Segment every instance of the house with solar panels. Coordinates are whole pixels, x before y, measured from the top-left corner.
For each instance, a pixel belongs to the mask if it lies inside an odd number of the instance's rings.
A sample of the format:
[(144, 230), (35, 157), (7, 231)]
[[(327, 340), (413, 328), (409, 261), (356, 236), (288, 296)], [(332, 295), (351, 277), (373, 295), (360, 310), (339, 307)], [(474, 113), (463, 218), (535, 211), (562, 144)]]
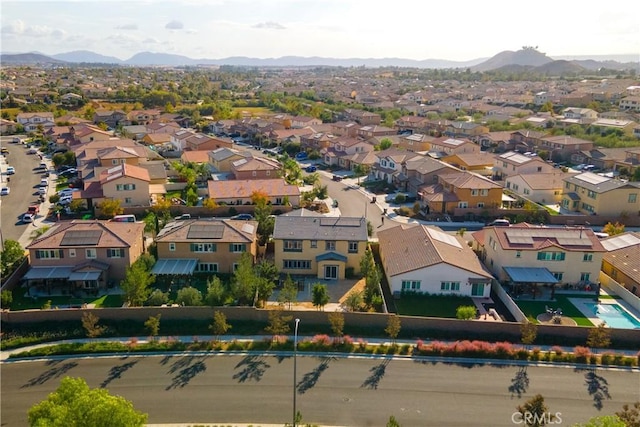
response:
[(602, 265), (602, 273), (623, 287), (636, 296), (640, 297), (640, 232), (628, 232), (602, 240), (602, 244), (607, 251), (604, 255)]
[(179, 220), (168, 223), (158, 234), (155, 240), (157, 247), (157, 261), (152, 270), (151, 274), (166, 276), (189, 276), (195, 273), (234, 273), (241, 257), (244, 252), (250, 253), (254, 261), (257, 255), (257, 233), (258, 221), (252, 221), (212, 218), (198, 219)]
[(273, 235), (275, 264), (281, 273), (299, 276), (314, 276), (319, 279), (332, 280), (345, 280), (347, 269), (352, 269), (354, 274), (360, 274), (360, 262), (366, 251), (368, 239), (366, 218), (359, 217), (276, 216)]
[(144, 222), (123, 222), (92, 220), (59, 221), (45, 233), (31, 242), (26, 248), (29, 253), (30, 267), (24, 277), (32, 295), (46, 294), (51, 295), (77, 295), (82, 293), (97, 294), (114, 287), (125, 277), (126, 269), (144, 253)]
[(395, 227), (379, 231), (378, 236), (382, 266), (392, 292), (396, 295), (402, 292), (455, 295), (485, 298), (490, 297), (492, 275), (482, 264), (473, 251), (460, 236), (448, 234), (436, 227), (412, 224), (401, 224)]
[(640, 182), (629, 182), (624, 180), (607, 177), (590, 172), (586, 172), (564, 178), (563, 191), (560, 207), (570, 212), (577, 212), (588, 215), (620, 216), (624, 213), (634, 215), (640, 212)]
[(496, 226), (486, 227), (479, 231), (472, 233), (475, 248), (485, 265), (500, 282), (526, 286), (533, 290), (538, 286), (547, 286), (553, 294), (556, 285), (583, 290), (594, 286), (598, 281), (603, 256), (606, 251), (599, 239), (590, 228), (579, 227), (565, 228), (538, 226), (522, 223), (509, 226)]

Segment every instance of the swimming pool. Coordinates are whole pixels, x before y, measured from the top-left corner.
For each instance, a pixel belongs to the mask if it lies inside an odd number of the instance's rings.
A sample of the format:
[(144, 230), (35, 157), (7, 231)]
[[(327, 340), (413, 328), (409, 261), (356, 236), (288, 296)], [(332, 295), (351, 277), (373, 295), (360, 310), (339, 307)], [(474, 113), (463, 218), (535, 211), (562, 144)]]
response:
[(607, 325), (613, 328), (634, 329), (640, 328), (640, 322), (629, 313), (623, 307), (618, 304), (607, 304), (585, 303), (586, 306), (600, 319), (606, 322)]

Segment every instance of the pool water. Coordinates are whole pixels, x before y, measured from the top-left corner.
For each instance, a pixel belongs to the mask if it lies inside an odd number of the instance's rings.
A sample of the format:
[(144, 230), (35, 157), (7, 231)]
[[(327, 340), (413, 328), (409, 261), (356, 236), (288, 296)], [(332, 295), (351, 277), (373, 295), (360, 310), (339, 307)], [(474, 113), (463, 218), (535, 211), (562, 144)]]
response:
[(605, 304), (585, 303), (594, 314), (600, 319), (606, 322), (607, 325), (613, 328), (632, 329), (636, 329), (640, 328), (640, 322), (636, 319), (621, 306), (617, 304)]

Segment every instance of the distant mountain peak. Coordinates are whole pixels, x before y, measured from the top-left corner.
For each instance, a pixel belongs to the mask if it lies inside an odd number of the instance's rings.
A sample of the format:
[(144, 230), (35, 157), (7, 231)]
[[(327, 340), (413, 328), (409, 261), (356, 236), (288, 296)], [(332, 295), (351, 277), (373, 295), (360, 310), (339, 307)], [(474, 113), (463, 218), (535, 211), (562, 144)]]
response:
[(473, 71), (487, 71), (515, 65), (520, 66), (538, 67), (554, 61), (553, 59), (538, 51), (537, 47), (523, 46), (522, 50), (514, 51), (504, 51), (497, 54), (488, 60), (473, 67)]

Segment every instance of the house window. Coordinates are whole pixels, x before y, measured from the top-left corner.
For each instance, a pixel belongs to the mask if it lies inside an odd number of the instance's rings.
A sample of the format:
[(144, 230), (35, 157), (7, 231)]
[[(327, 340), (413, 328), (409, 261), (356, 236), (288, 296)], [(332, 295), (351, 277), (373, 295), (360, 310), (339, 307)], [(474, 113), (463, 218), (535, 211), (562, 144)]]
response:
[(317, 240), (311, 240), (310, 243), (310, 247), (313, 248), (317, 248), (317, 242), (318, 244)]
[(332, 250), (332, 251), (336, 249), (336, 242), (334, 241), (326, 241), (325, 244), (325, 250)]
[(420, 290), (421, 282), (422, 281), (416, 280), (403, 280), (401, 283), (401, 290), (404, 291), (416, 290)]
[(358, 242), (351, 241), (350, 243), (349, 241), (348, 252), (351, 253), (357, 253), (358, 251)]
[(91, 249), (86, 249), (86, 258), (89, 259), (93, 259), (97, 258), (97, 253), (96, 249), (90, 248)]
[(229, 246), (229, 251), (233, 253), (239, 253), (246, 252), (246, 244), (232, 243)]
[(565, 255), (567, 255), (563, 252), (539, 252), (537, 255), (537, 259), (541, 261), (564, 261), (565, 259)]
[(516, 258), (521, 258), (521, 251), (516, 251)]
[(136, 189), (136, 185), (134, 184), (117, 184), (116, 186), (116, 190), (119, 191), (131, 191)]
[(76, 257), (76, 250), (74, 249), (69, 249), (69, 257)]
[(446, 291), (459, 291), (460, 287), (460, 282), (443, 281), (442, 283), (441, 281), (441, 290)]
[(107, 258), (124, 258), (125, 254), (124, 252), (125, 252), (123, 248), (111, 248), (107, 249)]
[(272, 171), (266, 171), (266, 176), (270, 176), (270, 172)]
[(112, 159), (112, 165), (117, 165), (119, 164), (119, 160), (117, 159)]
[(257, 171), (252, 171), (252, 176), (255, 176), (253, 177), (257, 176)]
[(593, 254), (591, 253), (584, 253), (583, 256), (583, 261), (585, 262), (589, 262), (593, 261)]
[(464, 201), (462, 201), (458, 203), (458, 207), (461, 208), (468, 208), (468, 202)]
[(173, 251), (172, 252), (176, 250), (176, 244), (174, 242), (170, 242), (172, 243), (169, 243), (169, 251)]
[(217, 251), (217, 247), (215, 243), (193, 243), (191, 244), (190, 245), (190, 251), (196, 253), (206, 253), (215, 252)]
[(471, 192), (471, 196), (478, 196), (479, 194), (479, 190), (475, 189), (472, 189)]
[(216, 263), (201, 263), (199, 262), (196, 267), (196, 272), (207, 272), (214, 273), (218, 272), (218, 264)]
[(59, 259), (64, 257), (62, 249), (55, 249), (51, 250), (39, 250), (35, 251), (36, 259)]
[(484, 202), (479, 202), (478, 204), (477, 202), (477, 207), (480, 208), (484, 208), (485, 204)]
[(589, 198), (596, 199), (596, 193), (594, 191), (590, 190), (588, 190), (587, 193), (587, 195)]
[(287, 269), (308, 270), (311, 269), (311, 261), (309, 260), (283, 260), (283, 269)]
[(285, 240), (283, 243), (283, 251), (286, 252), (302, 252), (302, 241), (300, 240)]
[(589, 282), (590, 280), (590, 273), (588, 272), (582, 272), (580, 276), (580, 281), (583, 282)]
[(636, 203), (637, 199), (637, 193), (632, 193), (628, 195), (628, 203)]
[(132, 202), (132, 198), (128, 197), (127, 197), (124, 200), (126, 205), (127, 204), (131, 204)]

